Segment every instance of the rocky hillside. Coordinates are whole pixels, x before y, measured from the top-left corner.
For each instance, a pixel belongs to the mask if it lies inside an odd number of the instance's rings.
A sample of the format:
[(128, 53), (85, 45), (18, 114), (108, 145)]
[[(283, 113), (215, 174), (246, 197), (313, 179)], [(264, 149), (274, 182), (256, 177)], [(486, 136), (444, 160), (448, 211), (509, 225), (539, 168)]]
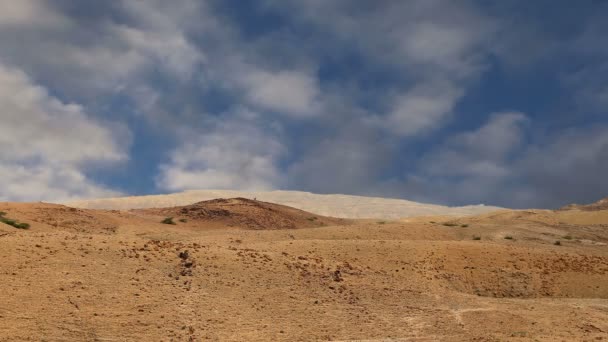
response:
[(608, 197), (591, 204), (583, 205), (575, 204), (571, 204), (560, 209), (561, 210), (574, 210), (591, 211), (608, 210)]
[(166, 208), (136, 209), (131, 211), (138, 214), (155, 215), (171, 219), (172, 223), (179, 222), (199, 226), (207, 223), (229, 227), (235, 227), (247, 229), (286, 229), (309, 228), (333, 225), (342, 225), (348, 222), (344, 219), (338, 219), (320, 216), (307, 212), (282, 205), (243, 198), (233, 198), (231, 199), (218, 199), (200, 202), (190, 205)]

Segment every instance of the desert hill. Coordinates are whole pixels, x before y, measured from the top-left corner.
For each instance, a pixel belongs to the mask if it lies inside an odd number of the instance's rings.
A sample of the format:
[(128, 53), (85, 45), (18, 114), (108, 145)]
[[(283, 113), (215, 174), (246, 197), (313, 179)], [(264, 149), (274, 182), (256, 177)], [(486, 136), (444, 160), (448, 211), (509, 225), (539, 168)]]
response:
[[(397, 220), (346, 220), (310, 214), (297, 209), (237, 197), (155, 209), (120, 210), (82, 209), (46, 203), (0, 203), (2, 217), (12, 224), (0, 223), (0, 284), (0, 341), (54, 340), (69, 341), (336, 341), (357, 340), (384, 341), (595, 341), (608, 339), (608, 210), (587, 211), (507, 210), (472, 216), (441, 215), (410, 217)], [(173, 216), (176, 224), (160, 223), (168, 216)]]
[(594, 203), (585, 205), (573, 204), (561, 208), (561, 210), (576, 210), (589, 211), (608, 210), (608, 198), (604, 198)]
[(218, 199), (203, 201), (190, 205), (167, 208), (135, 209), (131, 211), (140, 215), (155, 215), (159, 217), (169, 217), (181, 222), (197, 225), (232, 227), (236, 227), (248, 229), (284, 229), (307, 228), (334, 225), (346, 225), (348, 220), (324, 217), (293, 208), (281, 205), (242, 198), (232, 198), (230, 199)]
[(456, 216), (480, 214), (497, 210), (502, 208), (480, 205), (476, 205), (460, 207), (449, 207), (397, 199), (344, 195), (324, 195), (305, 192), (291, 191), (250, 192), (226, 190), (194, 190), (178, 193), (163, 195), (137, 196), (76, 201), (63, 203), (72, 207), (95, 209), (116, 209), (120, 210), (182, 206), (202, 201), (220, 198), (245, 198), (280, 204), (292, 207), (319, 215), (334, 217), (358, 219), (363, 218), (396, 219), (406, 217), (425, 215), (449, 215)]

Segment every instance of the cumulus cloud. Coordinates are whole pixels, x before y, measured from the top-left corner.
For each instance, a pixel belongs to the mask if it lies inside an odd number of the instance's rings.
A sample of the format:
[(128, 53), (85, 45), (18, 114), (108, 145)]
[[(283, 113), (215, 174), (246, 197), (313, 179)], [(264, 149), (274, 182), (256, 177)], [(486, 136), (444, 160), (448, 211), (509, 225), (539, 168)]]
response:
[(425, 174), (433, 176), (464, 176), (468, 177), (500, 179), (508, 176), (512, 154), (518, 148), (523, 145), (525, 124), (528, 119), (524, 114), (517, 112), (494, 113), (487, 122), (476, 130), (459, 134), (449, 138), (439, 147), (421, 161), (420, 166), (425, 170)]
[(282, 175), (278, 164), (286, 152), (284, 147), (278, 139), (273, 129), (263, 130), (253, 121), (256, 117), (255, 113), (244, 111), (227, 120), (215, 121), (207, 131), (189, 133), (177, 148), (170, 153), (170, 159), (168, 163), (161, 165), (157, 183), (160, 188), (173, 191), (178, 190), (207, 188), (214, 189), (266, 190), (281, 187)]
[[(194, 69), (204, 61), (204, 54), (187, 38), (184, 27), (186, 19), (160, 2), (146, 1), (122, 1), (106, 7), (102, 5), (95, 7), (98, 11), (85, 19), (67, 15), (61, 5), (51, 6), (49, 2), (28, 0), (21, 2), (6, 2), (4, 6), (10, 9), (9, 14), (0, 14), (0, 24), (7, 22), (0, 28), (0, 43), (5, 47), (0, 54), (5, 64), (15, 66), (33, 73), (46, 84), (71, 96), (84, 99), (128, 91), (131, 87), (145, 82), (145, 74), (151, 70), (160, 70), (180, 79), (189, 79)], [(117, 8), (123, 10), (118, 17), (111, 12)], [(141, 18), (145, 14), (147, 20), (126, 20), (125, 18)], [(66, 2), (65, 6), (77, 7), (82, 5)], [(10, 11), (18, 12), (13, 18)]]
[(419, 200), (442, 203), (446, 203), (446, 197), (454, 204), (485, 203), (517, 208), (541, 207), (556, 208), (572, 202), (587, 202), (604, 197), (608, 190), (604, 177), (608, 170), (608, 127), (589, 128), (585, 127), (572, 128), (565, 132), (547, 135), (540, 139), (529, 141), (532, 134), (530, 127), (531, 120), (525, 114), (517, 112), (504, 112), (492, 114), (486, 123), (474, 130), (450, 136), (441, 144), (423, 156), (416, 164), (416, 171), (402, 178), (379, 183), (376, 191), (387, 194), (409, 194)]
[(518, 176), (513, 165), (519, 156), (520, 150), (524, 145), (525, 136), (528, 119), (523, 113), (515, 112), (504, 112), (491, 115), (488, 121), (475, 130), (456, 134), (447, 138), (441, 144), (424, 155), (416, 164), (416, 170), (401, 180), (394, 180), (378, 185), (383, 191), (409, 193), (421, 200), (433, 202), (444, 202), (447, 193), (452, 201), (459, 204), (478, 203), (488, 203), (495, 204), (500, 203), (510, 196), (504, 196), (505, 186)]
[(129, 138), (125, 128), (117, 126), (113, 129), (91, 119), (80, 105), (65, 103), (49, 95), (46, 89), (33, 83), (31, 79), (23, 72), (0, 65), (0, 105), (2, 109), (0, 131), (0, 198), (6, 200), (41, 200), (96, 196), (117, 193), (96, 184), (85, 176), (86, 166), (118, 162), (128, 159), (124, 147)]
[(450, 115), (455, 104), (465, 92), (462, 89), (449, 82), (440, 81), (438, 82), (422, 83), (396, 98), (394, 102), (393, 108), (386, 117), (379, 119), (380, 123), (389, 131), (404, 137), (413, 136), (428, 132), (431, 129), (441, 125), (445, 121), (446, 117)]
[(273, 7), (298, 13), (296, 19), (315, 26), (326, 35), (331, 34), (333, 39), (349, 46), (354, 46), (359, 53), (365, 56), (367, 62), (385, 66), (402, 75), (405, 82), (394, 86), (386, 94), (385, 101), (389, 103), (388, 110), (379, 110), (373, 119), (390, 133), (402, 137), (428, 134), (434, 129), (448, 123), (454, 108), (469, 87), (487, 66), (488, 47), (497, 30), (498, 23), (494, 19), (480, 11), (468, 1), (459, 2), (441, 1), (411, 0), (378, 2), (373, 4), (347, 1), (309, 1), (305, 2), (289, 1), (268, 1)]
[(197, 64), (203, 61), (203, 54), (195, 47), (188, 42), (184, 36), (173, 31), (165, 32), (162, 31), (158, 32), (147, 31), (122, 25), (115, 25), (108, 27), (108, 31), (112, 32), (116, 38), (122, 40), (128, 47), (131, 53), (137, 56), (138, 64), (150, 63), (152, 65), (161, 65), (181, 79), (186, 79), (192, 76), (192, 71)]
[(238, 80), (245, 88), (248, 100), (253, 104), (265, 109), (296, 117), (308, 117), (317, 115), (319, 112), (319, 99), (320, 95), (319, 86), (316, 78), (309, 74), (298, 71), (287, 71), (269, 72), (255, 69), (244, 75)]
[(323, 136), (319, 140), (313, 139), (304, 141), (306, 145), (305, 153), (299, 157), (297, 161), (291, 164), (287, 172), (290, 186), (299, 189), (305, 189), (321, 193), (365, 193), (390, 162), (391, 156), (394, 152), (389, 142), (381, 142), (383, 139), (382, 134), (372, 127), (363, 122), (354, 121), (343, 125), (339, 131), (333, 136)]
[[(1, 106), (10, 109), (2, 114), (0, 172), (12, 199), (23, 193), (32, 198), (40, 184), (62, 184), (45, 188), (44, 198), (104, 194), (109, 190), (91, 181), (86, 171), (93, 166), (126, 161), (127, 129), (98, 120), (103, 117), (138, 123), (134, 145), (159, 150), (148, 164), (162, 163), (157, 175), (142, 175), (163, 191), (207, 187), (251, 189), (292, 188), (322, 192), (380, 194), (453, 204), (477, 202), (519, 206), (553, 206), (561, 196), (583, 201), (603, 191), (598, 173), (605, 170), (604, 129), (583, 127), (584, 120), (604, 121), (608, 93), (604, 82), (606, 50), (601, 44), (606, 28), (602, 10), (585, 21), (577, 12), (560, 14), (570, 34), (551, 33), (543, 21), (531, 20), (529, 13), (513, 13), (517, 5), (481, 4), (476, 1), (419, 0), (385, 1), (334, 0), (328, 1), (266, 0), (255, 5), (244, 22), (238, 6), (229, 2), (189, 0), (128, 0), (97, 2), (23, 0), (0, 3)], [(494, 91), (537, 78), (537, 73), (501, 75), (525, 66), (559, 75), (541, 82), (556, 81), (524, 102), (516, 98), (512, 106), (528, 113), (502, 112), (511, 94), (503, 93), (497, 101)], [(63, 129), (56, 117), (72, 121), (73, 130)], [(462, 127), (481, 117), (475, 129), (459, 131)], [(585, 175), (568, 187), (569, 174)], [(575, 68), (563, 68), (565, 59), (578, 61)], [(16, 131), (37, 139), (15, 140)], [(555, 93), (568, 91), (553, 108)], [(491, 93), (482, 103), (476, 95)]]
[(23, 0), (21, 1), (6, 1), (0, 2), (0, 27), (15, 26), (19, 27), (24, 26), (35, 26), (41, 28), (67, 24), (67, 19), (61, 14), (48, 6), (46, 2), (41, 0)]
[(538, 205), (546, 207), (556, 207), (571, 203), (585, 203), (606, 197), (608, 190), (608, 183), (605, 178), (608, 173), (608, 127), (604, 125), (598, 125), (594, 127), (576, 127), (551, 135), (545, 142), (529, 146), (517, 165), (517, 172), (521, 173), (517, 184), (523, 189), (519, 192), (526, 194), (522, 205)]

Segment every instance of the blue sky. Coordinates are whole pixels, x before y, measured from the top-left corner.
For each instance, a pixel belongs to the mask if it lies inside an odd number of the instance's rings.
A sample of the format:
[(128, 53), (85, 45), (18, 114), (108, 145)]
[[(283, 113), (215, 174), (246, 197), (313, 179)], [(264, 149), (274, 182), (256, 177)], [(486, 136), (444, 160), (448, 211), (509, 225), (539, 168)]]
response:
[(517, 208), (534, 207), (551, 208), (574, 202), (591, 202), (608, 195), (608, 43), (608, 1), (553, 1), (331, 0), (274, 0), (248, 1), (190, 0), (131, 0), (104, 2), (64, 0), (1, 1), (0, 7), (0, 200), (32, 201), (175, 192), (188, 189), (290, 190), (384, 196), (452, 205), (483, 203)]

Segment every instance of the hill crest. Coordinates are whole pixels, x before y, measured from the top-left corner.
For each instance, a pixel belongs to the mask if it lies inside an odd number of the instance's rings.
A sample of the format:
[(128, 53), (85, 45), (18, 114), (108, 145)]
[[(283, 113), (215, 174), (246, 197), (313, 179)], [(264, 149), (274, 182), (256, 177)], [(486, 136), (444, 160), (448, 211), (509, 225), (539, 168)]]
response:
[(207, 224), (258, 230), (265, 229), (287, 229), (310, 228), (334, 225), (342, 225), (347, 224), (349, 220), (321, 216), (287, 206), (239, 197), (226, 199), (222, 198), (199, 202), (189, 205), (164, 208), (136, 209), (131, 211), (140, 215), (155, 215), (161, 217), (170, 217), (182, 222), (196, 225)]
[(116, 209), (121, 210), (183, 206), (202, 201), (220, 198), (246, 198), (275, 203), (292, 207), (319, 215), (334, 217), (354, 219), (364, 218), (393, 219), (416, 216), (431, 215), (465, 216), (474, 215), (495, 211), (504, 208), (480, 205), (475, 205), (460, 207), (450, 207), (425, 203), (421, 203), (400, 199), (333, 194), (316, 194), (308, 192), (292, 191), (265, 191), (251, 192), (227, 190), (190, 190), (184, 192), (160, 195), (135, 196), (116, 198), (94, 199), (63, 203), (72, 207), (96, 209)]
[(590, 204), (583, 205), (577, 204), (571, 204), (564, 207), (560, 208), (560, 210), (574, 210), (591, 211), (608, 210), (608, 197), (595, 202)]

